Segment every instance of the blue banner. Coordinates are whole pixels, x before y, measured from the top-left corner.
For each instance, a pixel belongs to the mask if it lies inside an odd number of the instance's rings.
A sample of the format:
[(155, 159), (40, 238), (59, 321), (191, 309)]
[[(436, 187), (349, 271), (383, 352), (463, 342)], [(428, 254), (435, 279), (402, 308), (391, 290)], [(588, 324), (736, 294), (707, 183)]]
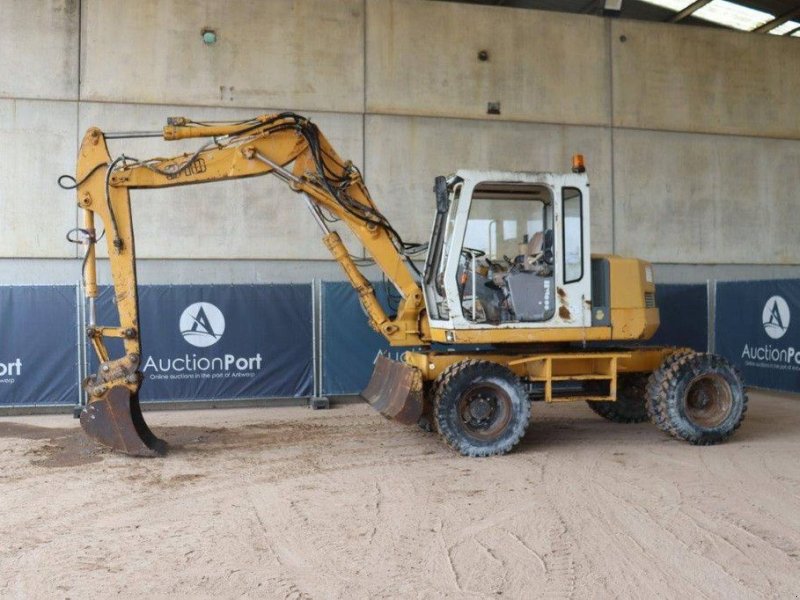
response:
[(772, 280), (768, 281), (729, 282), (717, 283), (715, 332), (716, 352), (726, 357), (739, 367), (747, 385), (783, 391), (800, 392), (800, 280)]
[[(313, 394), (313, 329), (310, 285), (247, 285), (171, 286), (155, 285), (139, 287), (140, 318), (143, 355), (140, 368), (144, 377), (140, 395), (141, 401), (208, 400), (289, 397), (304, 397)], [(98, 323), (115, 324), (118, 320), (112, 303), (113, 289), (103, 289), (98, 305)], [(122, 355), (121, 345), (110, 339), (108, 346), (113, 358)]]
[(70, 405), (76, 403), (78, 398), (78, 340), (76, 302), (76, 288), (72, 286), (10, 286), (0, 288), (0, 406)]
[(654, 337), (646, 342), (646, 345), (659, 345), (689, 347), (695, 350), (705, 352), (708, 348), (708, 311), (707, 284), (658, 284), (656, 288), (656, 305), (659, 309), (660, 320), (661, 324)]
[[(389, 351), (393, 359), (411, 348), (391, 348), (385, 338), (370, 328), (367, 318), (352, 286), (346, 282), (322, 282), (322, 376), (321, 389), (323, 394), (358, 394), (365, 388), (371, 376), (376, 355), (380, 351)], [(379, 300), (389, 315), (393, 312), (389, 306), (387, 290), (383, 282), (373, 282)]]

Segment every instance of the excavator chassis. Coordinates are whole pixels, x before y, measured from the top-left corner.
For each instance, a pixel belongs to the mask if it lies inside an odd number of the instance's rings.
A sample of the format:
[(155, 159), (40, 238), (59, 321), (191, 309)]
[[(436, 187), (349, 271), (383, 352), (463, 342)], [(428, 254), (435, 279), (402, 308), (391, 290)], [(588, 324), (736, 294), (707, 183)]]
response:
[[(100, 361), (98, 374), (88, 376), (84, 384), (91, 402), (82, 410), (81, 425), (89, 436), (102, 444), (134, 456), (162, 456), (168, 447), (147, 428), (139, 404), (141, 345), (130, 190), (163, 188), (272, 174), (302, 196), (323, 234), (323, 241), (357, 293), (371, 327), (396, 348), (445, 344), (451, 352), (407, 352), (400, 362), (379, 356), (363, 398), (385, 417), (406, 424), (433, 422), (447, 444), (466, 456), (489, 456), (508, 452), (522, 439), (529, 420), (531, 398), (550, 402), (586, 400), (600, 407), (607, 416), (626, 393), (617, 394), (621, 376), (652, 374), (646, 408), (638, 397), (636, 417), (651, 418), (659, 427), (693, 443), (715, 443), (728, 437), (739, 424), (747, 404), (743, 384), (735, 369), (720, 357), (668, 348), (592, 348), (587, 341), (621, 342), (650, 339), (658, 324), (652, 268), (644, 261), (613, 256), (600, 257), (602, 292), (594, 298), (591, 276), (596, 262), (589, 251), (588, 188), (582, 157), (576, 155), (572, 174), (465, 171), (435, 180), (436, 221), (421, 282), (410, 257), (423, 246), (405, 243), (376, 206), (356, 166), (340, 158), (314, 124), (298, 114), (281, 112), (234, 123), (208, 123), (173, 117), (161, 131), (108, 134), (92, 127), (82, 141), (73, 186), (85, 221), (70, 240), (86, 246), (83, 275), (90, 316), (87, 334)], [(459, 259), (473, 198), (489, 201), (498, 195), (543, 205), (540, 249), (534, 251), (526, 233), (519, 256), (507, 261), (524, 276), (513, 289), (503, 268), (493, 275), (508, 283), (509, 315), (495, 327), (487, 312), (479, 319), (477, 308), (478, 255), (471, 250), (468, 264)], [(161, 137), (165, 140), (213, 138), (193, 153), (141, 161), (122, 155), (112, 160), (105, 140), (131, 137)], [(326, 213), (350, 229), (400, 295), (395, 314), (390, 316), (336, 231), (329, 229)], [(96, 216), (103, 222), (120, 326), (96, 326), (93, 303), (98, 296), (96, 257)], [(565, 223), (568, 200), (581, 210), (580, 277), (568, 281), (555, 245), (557, 224)], [(110, 361), (104, 338), (122, 338), (126, 356)], [(524, 298), (533, 293), (544, 299), (542, 311), (528, 300), (517, 307), (514, 289)], [(471, 316), (465, 309), (466, 278), (471, 271)], [(490, 352), (457, 351), (474, 345), (494, 347)], [(426, 310), (439, 306), (443, 307), (431, 321)], [(697, 422), (683, 419), (684, 413), (695, 415)], [(449, 218), (456, 224), (446, 233)], [(496, 267), (486, 262), (487, 274)]]

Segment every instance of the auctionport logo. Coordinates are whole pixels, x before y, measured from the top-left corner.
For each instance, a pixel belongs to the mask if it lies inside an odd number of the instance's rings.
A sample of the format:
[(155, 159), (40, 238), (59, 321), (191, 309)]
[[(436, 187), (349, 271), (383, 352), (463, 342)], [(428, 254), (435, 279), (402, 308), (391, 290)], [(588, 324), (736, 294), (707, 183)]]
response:
[(784, 336), (788, 328), (790, 321), (790, 310), (788, 304), (781, 296), (775, 295), (768, 299), (763, 309), (762, 316), (762, 323), (768, 336), (773, 339), (779, 339)]
[[(769, 344), (751, 345), (746, 343), (742, 351), (741, 358), (745, 360), (746, 365), (755, 367), (777, 369), (786, 369), (794, 371), (800, 371), (800, 350), (791, 345), (782, 346)], [(766, 301), (762, 311), (762, 324), (766, 335), (773, 340), (777, 340), (783, 337), (789, 329), (791, 314), (789, 306), (785, 299), (778, 295), (774, 295)]]
[(9, 362), (4, 362), (0, 361), (0, 384), (11, 384), (15, 383), (15, 378), (21, 376), (22, 362), (21, 358), (16, 358), (16, 360)]
[(218, 307), (208, 302), (197, 302), (187, 307), (180, 316), (179, 326), (181, 334), (188, 343), (196, 347), (208, 347), (218, 342), (225, 330), (225, 317)]
[[(239, 356), (228, 353), (218, 356), (205, 356), (187, 352), (181, 356), (161, 357), (148, 356), (143, 365), (142, 371), (148, 379), (211, 379), (234, 378), (253, 378), (262, 368), (262, 357), (259, 352), (251, 356)], [(179, 319), (179, 330), (186, 342), (198, 348), (207, 348), (217, 343), (224, 334), (226, 327), (225, 317), (218, 307), (208, 302), (196, 302), (185, 308)]]

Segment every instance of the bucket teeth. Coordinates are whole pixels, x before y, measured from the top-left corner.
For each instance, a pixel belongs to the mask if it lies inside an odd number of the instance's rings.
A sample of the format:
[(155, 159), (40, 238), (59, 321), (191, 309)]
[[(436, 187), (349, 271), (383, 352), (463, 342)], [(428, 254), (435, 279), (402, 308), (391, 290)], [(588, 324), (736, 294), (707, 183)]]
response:
[(404, 424), (416, 424), (423, 412), (423, 391), (422, 376), (418, 369), (400, 362), (379, 355), (370, 381), (361, 396), (380, 413), (388, 418)]
[(167, 450), (166, 442), (156, 437), (145, 423), (138, 400), (138, 394), (131, 394), (130, 390), (122, 386), (114, 386), (105, 396), (90, 403), (82, 410), (80, 417), (81, 426), (88, 436), (106, 446), (132, 456), (147, 457), (164, 456)]

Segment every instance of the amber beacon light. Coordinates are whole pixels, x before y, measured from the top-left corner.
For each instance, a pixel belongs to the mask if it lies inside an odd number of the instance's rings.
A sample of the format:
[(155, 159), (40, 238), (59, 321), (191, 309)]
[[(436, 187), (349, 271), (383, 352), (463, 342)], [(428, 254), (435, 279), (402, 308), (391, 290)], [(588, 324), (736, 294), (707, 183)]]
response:
[(584, 157), (582, 154), (574, 154), (572, 157), (572, 171), (575, 173), (583, 173), (586, 171)]

